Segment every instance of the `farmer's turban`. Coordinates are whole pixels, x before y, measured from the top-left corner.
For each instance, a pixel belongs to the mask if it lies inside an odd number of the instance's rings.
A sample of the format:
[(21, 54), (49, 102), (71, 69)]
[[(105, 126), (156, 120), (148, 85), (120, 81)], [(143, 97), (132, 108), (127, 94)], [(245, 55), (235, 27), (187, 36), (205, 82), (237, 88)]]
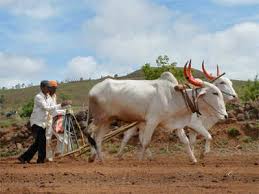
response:
[(58, 85), (56, 80), (50, 80), (49, 83), (49, 87), (57, 87)]

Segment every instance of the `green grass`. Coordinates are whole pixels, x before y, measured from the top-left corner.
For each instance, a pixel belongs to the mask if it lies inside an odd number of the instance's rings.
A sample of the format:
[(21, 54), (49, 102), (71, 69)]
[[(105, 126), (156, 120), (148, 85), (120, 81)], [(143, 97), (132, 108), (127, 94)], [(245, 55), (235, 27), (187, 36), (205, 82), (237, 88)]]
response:
[(109, 143), (111, 142), (107, 143), (106, 144), (105, 146), (107, 147), (105, 149), (107, 150), (109, 154), (116, 154), (118, 152), (120, 145), (115, 143)]
[(18, 117), (16, 118), (1, 118), (0, 121), (0, 128), (8, 128), (12, 126), (20, 126), (25, 124), (27, 120), (28, 119), (22, 119)]
[[(218, 140), (213, 142), (213, 147), (223, 149), (230, 147), (228, 146), (229, 142), (229, 139), (228, 141), (227, 137), (223, 137)], [(202, 144), (202, 146), (203, 148), (204, 144)]]
[(162, 154), (166, 154), (170, 152), (168, 148), (166, 147), (162, 147), (159, 149), (159, 153)]
[(13, 125), (14, 121), (10, 119), (6, 119), (4, 120), (0, 120), (0, 126), (1, 128), (5, 128), (9, 127)]
[(13, 151), (1, 152), (0, 153), (0, 158), (6, 157), (15, 156), (21, 153), (21, 151), (15, 150), (11, 150)]
[(252, 137), (248, 136), (243, 136), (241, 139), (242, 142), (247, 143), (251, 143), (253, 141)]
[[(61, 101), (60, 96), (67, 96), (72, 100), (75, 107), (82, 106), (87, 104), (87, 97), (89, 90), (99, 81), (95, 80), (93, 81), (85, 81), (60, 84), (58, 89), (57, 90), (57, 98), (59, 102)], [(22, 106), (25, 104), (36, 95), (39, 91), (39, 86), (35, 86), (30, 88), (20, 89), (0, 90), (0, 95), (4, 95), (5, 99), (2, 112), (13, 110), (17, 110), (20, 111)]]

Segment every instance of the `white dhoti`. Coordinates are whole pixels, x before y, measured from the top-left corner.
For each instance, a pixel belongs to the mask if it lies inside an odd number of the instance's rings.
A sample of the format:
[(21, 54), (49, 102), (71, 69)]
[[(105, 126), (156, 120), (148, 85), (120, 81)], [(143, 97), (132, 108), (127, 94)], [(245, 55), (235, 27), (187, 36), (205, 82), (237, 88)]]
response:
[[(66, 148), (68, 144), (68, 140), (66, 132), (56, 132), (56, 127), (54, 130), (53, 127), (53, 117), (57, 116), (58, 115), (64, 116), (65, 114), (65, 110), (56, 110), (52, 115), (50, 119), (49, 118), (48, 126), (46, 130), (46, 156), (49, 161), (53, 161), (53, 155), (55, 154), (59, 154), (63, 153), (64, 149), (65, 146)], [(57, 141), (56, 149), (53, 152), (52, 145), (52, 139), (53, 135), (56, 137)], [(68, 147), (68, 151), (70, 151), (72, 149)], [(62, 122), (61, 123), (62, 125)]]

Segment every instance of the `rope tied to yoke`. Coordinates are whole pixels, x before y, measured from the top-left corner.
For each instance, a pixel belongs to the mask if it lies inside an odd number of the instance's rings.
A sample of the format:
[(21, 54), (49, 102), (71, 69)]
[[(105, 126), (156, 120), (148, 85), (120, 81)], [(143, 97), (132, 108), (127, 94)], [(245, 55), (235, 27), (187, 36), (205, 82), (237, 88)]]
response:
[[(175, 87), (176, 90), (181, 92), (183, 98), (187, 108), (193, 113), (196, 113), (199, 117), (201, 114), (199, 110), (198, 101), (197, 103), (196, 99), (198, 95), (198, 91), (200, 88), (191, 89), (191, 87), (187, 84), (181, 86)], [(187, 92), (187, 88), (190, 88), (192, 91), (192, 97), (190, 98)]]

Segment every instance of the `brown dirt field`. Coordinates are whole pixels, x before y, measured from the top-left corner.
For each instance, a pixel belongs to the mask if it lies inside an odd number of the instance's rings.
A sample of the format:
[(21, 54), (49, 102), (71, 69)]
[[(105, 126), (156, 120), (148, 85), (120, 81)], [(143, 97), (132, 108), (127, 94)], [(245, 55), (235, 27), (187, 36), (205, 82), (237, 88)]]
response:
[(120, 161), (113, 156), (106, 156), (106, 160), (103, 164), (97, 163), (89, 163), (84, 159), (79, 159), (65, 158), (58, 161), (38, 165), (34, 163), (30, 164), (18, 164), (15, 159), (6, 158), (0, 161), (0, 175), (1, 193), (35, 193), (39, 192), (48, 193), (259, 193), (259, 152), (237, 153), (227, 153), (215, 152), (210, 154), (201, 162), (195, 165), (190, 164), (185, 153), (181, 152), (173, 154), (156, 154), (154, 161), (139, 161), (133, 156), (126, 155), (125, 159)]
[[(257, 140), (247, 143), (242, 140), (243, 134), (238, 123), (230, 124), (218, 124), (211, 131), (213, 136), (212, 149), (211, 153), (202, 160), (198, 158), (198, 164), (194, 165), (190, 163), (182, 145), (174, 134), (156, 131), (151, 145), (151, 149), (155, 157), (154, 161), (139, 161), (136, 156), (138, 139), (137, 137), (133, 138), (126, 149), (127, 153), (124, 156), (124, 160), (118, 160), (115, 156), (120, 143), (120, 138), (114, 138), (109, 142), (105, 143), (104, 148), (106, 154), (104, 163), (88, 163), (85, 157), (79, 158), (65, 158), (52, 162), (39, 165), (34, 162), (31, 164), (18, 164), (17, 160), (13, 158), (0, 158), (0, 193), (109, 193), (216, 193), (259, 193), (259, 141)], [(233, 127), (241, 131), (241, 135), (234, 138), (229, 137), (226, 130)], [(198, 156), (204, 145), (204, 141), (202, 138), (198, 140), (195, 150), (196, 156)]]

